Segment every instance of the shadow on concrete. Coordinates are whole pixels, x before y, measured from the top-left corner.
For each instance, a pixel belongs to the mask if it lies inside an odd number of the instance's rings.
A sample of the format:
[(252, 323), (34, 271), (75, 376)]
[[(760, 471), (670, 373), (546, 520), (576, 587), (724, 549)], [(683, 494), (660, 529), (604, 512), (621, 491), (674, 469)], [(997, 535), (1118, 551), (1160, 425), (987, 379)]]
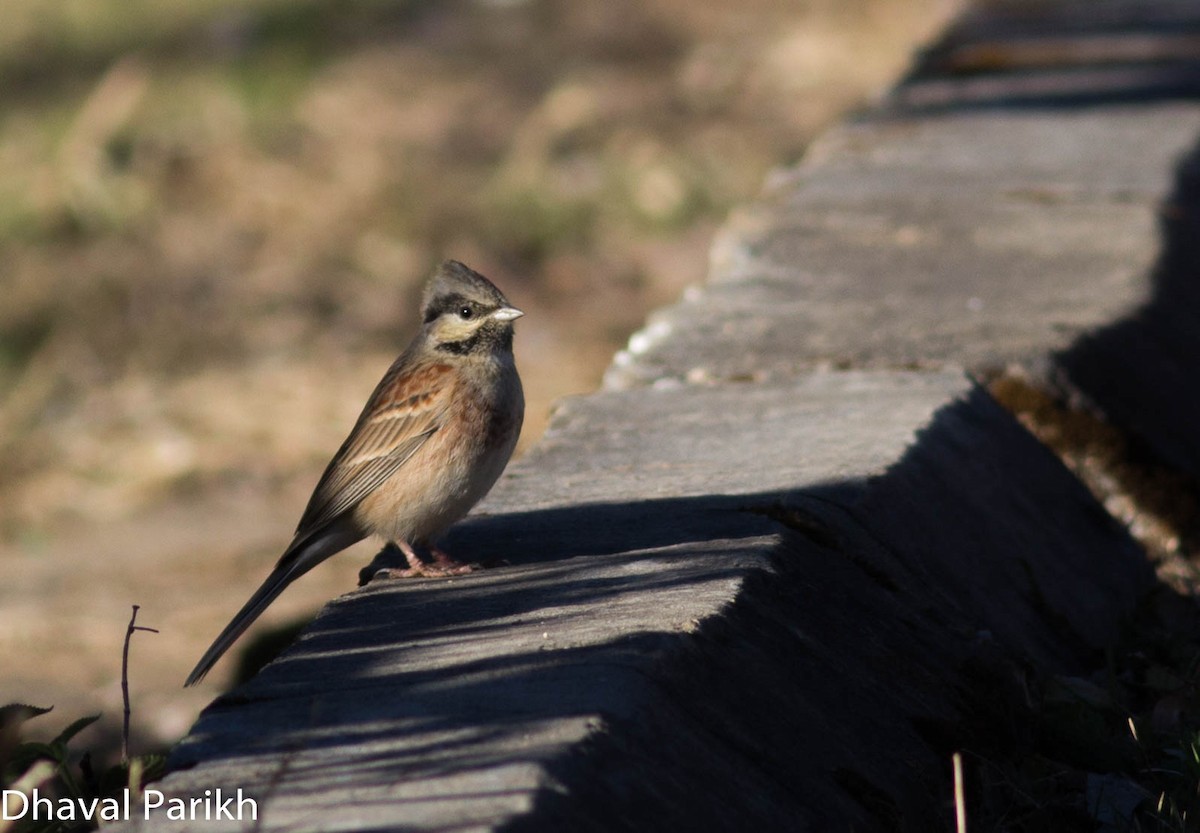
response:
[[(754, 823), (777, 829), (929, 830), (938, 826), (950, 788), (944, 773), (950, 750), (963, 743), (1027, 743), (1025, 674), (1093, 668), (1154, 578), (1139, 550), (1060, 463), (981, 390), (941, 409), (901, 460), (880, 477), (780, 492), (554, 508), (474, 520), (455, 532), (456, 546), (483, 546), (514, 564), (458, 580), (369, 586), (330, 605), (301, 642), (252, 681), (215, 702), (174, 757), (173, 769), (266, 756), (286, 768), (276, 788), (290, 796), (316, 795), (345, 782), (366, 790), (423, 779), (431, 781), (418, 801), (485, 800), (486, 793), (463, 795), (452, 779), (493, 766), (539, 763), (549, 772), (534, 812), (513, 822), (507, 830), (746, 829)], [(710, 618), (672, 631), (679, 598), (709, 592), (714, 583), (733, 587), (727, 605), (698, 605)], [(557, 642), (532, 648), (507, 648), (544, 619)], [(670, 598), (642, 631), (623, 616), (637, 615)], [(595, 637), (611, 614), (623, 636)]]
[(1135, 437), (1162, 462), (1188, 475), (1195, 484), (1200, 484), (1200, 142), (1178, 165), (1173, 192), (1161, 208), (1162, 250), (1151, 275), (1150, 299), (1128, 316), (1083, 337), (1054, 359), (1072, 385), (1084, 393), (1110, 420)]

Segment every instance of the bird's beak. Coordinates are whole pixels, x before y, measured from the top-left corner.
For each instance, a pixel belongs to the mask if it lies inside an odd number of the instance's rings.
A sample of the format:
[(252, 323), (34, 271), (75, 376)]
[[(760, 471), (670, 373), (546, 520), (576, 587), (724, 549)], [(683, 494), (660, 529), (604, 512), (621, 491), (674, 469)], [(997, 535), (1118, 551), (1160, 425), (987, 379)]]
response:
[(503, 307), (492, 313), (491, 317), (499, 321), (504, 322), (512, 321), (524, 315), (523, 311), (512, 307)]

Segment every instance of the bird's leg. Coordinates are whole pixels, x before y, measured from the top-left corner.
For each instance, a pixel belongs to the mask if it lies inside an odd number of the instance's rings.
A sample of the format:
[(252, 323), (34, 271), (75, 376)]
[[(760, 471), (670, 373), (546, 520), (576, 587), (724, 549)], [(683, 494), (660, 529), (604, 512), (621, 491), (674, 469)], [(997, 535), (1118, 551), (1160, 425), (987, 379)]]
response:
[(406, 541), (398, 540), (393, 543), (403, 554), (408, 565), (407, 569), (384, 568), (377, 571), (370, 577), (371, 581), (385, 579), (416, 577), (439, 577), (463, 574), (478, 569), (477, 565), (465, 564), (457, 561), (440, 549), (431, 547), (430, 551), (434, 559), (434, 564), (426, 564), (420, 559), (412, 545)]
[(411, 545), (407, 541), (399, 540), (395, 542), (404, 555), (409, 567), (409, 572), (414, 575), (421, 575), (425, 566)]

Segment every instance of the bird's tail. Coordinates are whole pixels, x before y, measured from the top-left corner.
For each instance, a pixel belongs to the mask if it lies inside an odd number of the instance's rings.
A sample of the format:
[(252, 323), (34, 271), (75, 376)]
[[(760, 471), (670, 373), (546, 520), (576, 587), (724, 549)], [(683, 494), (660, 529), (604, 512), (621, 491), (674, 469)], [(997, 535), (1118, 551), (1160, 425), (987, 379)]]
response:
[(213, 666), (242, 634), (292, 582), (329, 557), (363, 538), (358, 531), (334, 526), (317, 534), (298, 539), (290, 545), (266, 579), (214, 641), (199, 661), (186, 680), (185, 688), (201, 681)]

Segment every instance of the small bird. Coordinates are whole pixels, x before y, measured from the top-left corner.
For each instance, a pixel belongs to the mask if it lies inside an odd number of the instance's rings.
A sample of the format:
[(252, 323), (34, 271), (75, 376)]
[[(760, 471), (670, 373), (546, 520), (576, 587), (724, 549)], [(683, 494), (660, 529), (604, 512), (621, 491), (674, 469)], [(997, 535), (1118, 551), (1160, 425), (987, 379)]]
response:
[[(522, 315), (490, 281), (457, 261), (446, 261), (438, 269), (423, 292), (421, 331), (378, 383), (354, 426), (318, 482), (291, 542), (268, 577), (211, 645), (186, 680), (185, 687), (198, 683), (236, 640), (290, 583), (335, 553), (373, 534), (393, 543), (403, 552), (409, 567), (397, 575), (449, 575), (471, 570), (432, 545), (434, 538), (467, 513), (494, 485), (513, 452), (524, 417), (524, 394), (512, 353), (513, 321)], [(423, 563), (415, 548), (429, 548), (435, 563)]]

